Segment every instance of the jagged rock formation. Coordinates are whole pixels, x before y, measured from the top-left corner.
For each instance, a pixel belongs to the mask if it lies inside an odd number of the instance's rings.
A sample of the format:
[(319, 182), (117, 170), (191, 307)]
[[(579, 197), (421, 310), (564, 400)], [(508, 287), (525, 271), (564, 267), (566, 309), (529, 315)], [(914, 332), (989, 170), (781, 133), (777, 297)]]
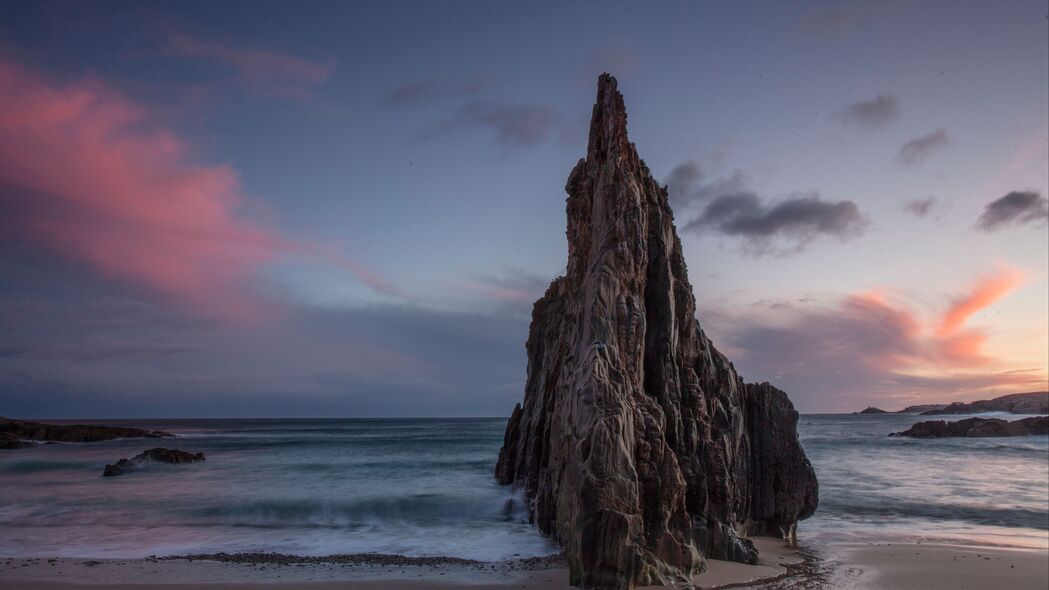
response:
[(203, 453), (191, 453), (174, 449), (154, 448), (145, 451), (131, 459), (123, 458), (113, 464), (106, 464), (103, 473), (103, 477), (108, 477), (121, 475), (127, 472), (145, 467), (154, 462), (172, 464), (180, 464), (202, 462), (206, 460)]
[(889, 434), (894, 437), (931, 438), (962, 437), (1001, 437), (1042, 435), (1049, 434), (1049, 416), (1040, 416), (1011, 421), (996, 419), (974, 418), (948, 422), (942, 420), (924, 421), (915, 424), (905, 431)]
[(534, 307), (527, 347), (529, 361), (525, 400), (513, 410), (495, 472), (499, 482), (520, 487), (530, 500), (530, 517), (540, 530), (562, 544), (570, 564), (571, 584), (585, 588), (620, 589), (642, 584), (674, 584), (691, 587), (691, 576), (703, 568), (705, 556), (754, 563), (758, 552), (743, 536), (751, 532), (791, 535), (796, 521), (815, 512), (818, 484), (796, 436), (797, 414), (786, 395), (767, 384), (745, 386), (730, 362), (714, 348), (695, 319), (695, 302), (665, 189), (659, 186), (627, 137), (625, 108), (614, 77), (601, 75), (586, 156), (573, 169), (566, 185), (569, 253), (566, 275), (555, 280)]

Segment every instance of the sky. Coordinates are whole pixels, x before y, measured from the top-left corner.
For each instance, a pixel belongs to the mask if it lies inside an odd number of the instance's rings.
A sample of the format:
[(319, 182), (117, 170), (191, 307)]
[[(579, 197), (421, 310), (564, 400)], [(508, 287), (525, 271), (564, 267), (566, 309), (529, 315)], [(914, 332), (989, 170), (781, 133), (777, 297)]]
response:
[(530, 306), (566, 265), (564, 183), (583, 154), (598, 73), (613, 73), (626, 99), (630, 137), (656, 177), (668, 187), (703, 328), (748, 381), (769, 381), (788, 392), (801, 412), (839, 412), (971, 399), (1046, 388), (1049, 356), (1049, 12), (1046, 2), (551, 2), (10, 2), (0, 3), (0, 414), (19, 417), (256, 417), (503, 416), (523, 397)]

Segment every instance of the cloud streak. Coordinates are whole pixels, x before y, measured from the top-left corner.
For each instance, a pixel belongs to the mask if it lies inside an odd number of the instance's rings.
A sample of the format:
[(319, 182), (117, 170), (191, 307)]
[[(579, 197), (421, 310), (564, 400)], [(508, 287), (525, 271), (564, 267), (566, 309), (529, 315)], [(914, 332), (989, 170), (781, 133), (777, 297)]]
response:
[(961, 297), (957, 298), (944, 314), (938, 332), (942, 336), (948, 336), (956, 333), (971, 316), (992, 304), (1021, 285), (1024, 279), (1023, 274), (1014, 269), (1004, 269), (976, 281), (967, 293)]
[(907, 212), (917, 217), (924, 218), (928, 216), (937, 206), (938, 202), (935, 197), (925, 197), (927, 198), (914, 199), (907, 201), (902, 208)]
[(518, 103), (495, 100), (477, 100), (464, 105), (456, 114), (442, 122), (425, 134), (425, 137), (430, 138), (458, 130), (484, 129), (493, 133), (497, 142), (504, 148), (510, 150), (531, 146), (544, 142), (551, 138), (559, 127), (560, 121), (560, 114), (551, 107), (537, 103)]
[(241, 81), (271, 94), (288, 98), (308, 98), (313, 88), (326, 82), (334, 73), (335, 65), (330, 61), (316, 61), (256, 48), (237, 47), (213, 41), (204, 40), (181, 33), (171, 33), (168, 38), (167, 52), (177, 56), (207, 60), (233, 70)]
[(1034, 191), (1013, 191), (987, 205), (975, 223), (978, 229), (988, 232), (999, 230), (1009, 226), (1032, 225), (1038, 226), (1045, 225), (1049, 217), (1049, 200)]
[(928, 158), (944, 149), (950, 142), (949, 134), (942, 128), (916, 138), (902, 145), (897, 153), (897, 161), (906, 166), (915, 167), (925, 162)]
[(397, 107), (429, 103), (450, 98), (460, 98), (476, 96), (485, 90), (488, 86), (487, 81), (479, 78), (457, 80), (442, 78), (433, 78), (404, 84), (393, 89), (384, 97), (384, 103), (388, 106)]
[(882, 126), (896, 119), (899, 112), (899, 102), (896, 96), (892, 94), (880, 94), (872, 99), (854, 102), (834, 115), (841, 122), (863, 128), (873, 128)]

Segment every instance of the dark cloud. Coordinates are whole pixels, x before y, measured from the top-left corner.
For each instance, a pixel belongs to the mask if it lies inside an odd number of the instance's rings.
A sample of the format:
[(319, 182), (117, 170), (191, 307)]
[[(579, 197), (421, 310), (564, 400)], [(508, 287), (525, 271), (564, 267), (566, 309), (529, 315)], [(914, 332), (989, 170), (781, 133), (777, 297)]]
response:
[(258, 323), (225, 325), (159, 304), (70, 265), (16, 245), (0, 243), (0, 414), (32, 417), (213, 416), (320, 416), (506, 415), (523, 393), (528, 316), (499, 309), (488, 312), (458, 312), (407, 305), (375, 305), (349, 309), (286, 304), (275, 316)]
[(1044, 225), (1049, 217), (1049, 199), (1041, 197), (1040, 193), (1033, 191), (1013, 191), (988, 204), (977, 220), (976, 227), (984, 231), (992, 231), (1015, 225)]
[(835, 115), (837, 119), (845, 123), (866, 128), (878, 127), (892, 121), (898, 116), (899, 108), (899, 102), (895, 95), (889, 94), (881, 94), (872, 99), (855, 102), (847, 106)]
[(927, 158), (941, 150), (950, 143), (950, 139), (946, 131), (942, 128), (914, 139), (901, 146), (898, 153), (897, 158), (899, 162), (907, 166), (916, 166), (922, 164)]
[(566, 131), (559, 112), (549, 105), (533, 102), (516, 102), (482, 96), (489, 87), (488, 81), (480, 78), (458, 79), (435, 78), (411, 83), (396, 87), (386, 95), (383, 102), (392, 107), (438, 103), (450, 99), (460, 99), (460, 107), (454, 113), (422, 133), (423, 139), (429, 139), (458, 130), (478, 129), (491, 131), (500, 145), (508, 150), (535, 145), (544, 142), (560, 133), (564, 135)]
[[(79, 309), (65, 304), (5, 304), (7, 314), (18, 314), (28, 325), (4, 324), (0, 341), (0, 405), (7, 414), (60, 416), (197, 415), (317, 415), (317, 407), (341, 416), (368, 415), (505, 415), (521, 395), (526, 360), (522, 345), (528, 332), (526, 318), (493, 314), (443, 312), (406, 306), (379, 306), (355, 309), (296, 308), (274, 323), (214, 330), (203, 324), (180, 326), (153, 309), (124, 317), (120, 301), (101, 299)], [(46, 391), (79, 392), (66, 400), (40, 396)], [(98, 316), (115, 325), (123, 316), (124, 325), (97, 328)]]
[(802, 15), (796, 26), (796, 33), (802, 36), (815, 36), (830, 35), (848, 32), (865, 24), (878, 14), (888, 3), (869, 0), (858, 0), (851, 2), (836, 2), (827, 7), (814, 9)]
[(708, 182), (704, 182), (706, 175), (701, 166), (694, 160), (689, 160), (673, 168), (667, 180), (667, 187), (669, 196), (673, 204), (682, 208), (706, 202), (722, 195), (746, 191), (746, 180), (743, 174), (738, 170), (728, 177)]
[(906, 202), (903, 207), (905, 211), (919, 217), (924, 218), (931, 214), (938, 204), (937, 198), (931, 196), (923, 198), (913, 199)]
[(797, 195), (774, 202), (766, 202), (754, 192), (742, 192), (722, 195), (709, 202), (700, 215), (685, 226), (685, 230), (700, 231), (708, 229), (727, 236), (743, 238), (754, 255), (770, 254), (788, 254), (798, 252), (818, 236), (831, 236), (844, 240), (863, 234), (867, 224), (866, 218), (853, 201), (824, 201), (816, 193)]
[(430, 137), (461, 129), (486, 129), (493, 132), (498, 143), (506, 149), (513, 149), (535, 145), (547, 141), (560, 129), (560, 115), (554, 108), (538, 103), (515, 103), (496, 100), (477, 100), (464, 105), (455, 115), (444, 121), (424, 135)]
[(395, 107), (422, 104), (452, 98), (460, 98), (476, 96), (486, 90), (489, 85), (486, 79), (480, 78), (458, 79), (433, 78), (404, 84), (393, 89), (384, 98), (385, 105)]
[(667, 180), (666, 184), (669, 196), (673, 201), (684, 202), (693, 200), (693, 196), (705, 176), (697, 162), (689, 160), (673, 168)]
[(853, 201), (825, 201), (816, 193), (800, 193), (775, 201), (763, 198), (750, 188), (744, 174), (737, 169), (728, 177), (707, 181), (702, 167), (696, 161), (688, 160), (671, 170), (667, 183), (668, 194), (679, 218), (692, 217), (683, 224), (683, 231), (703, 232), (710, 231), (726, 236), (741, 238), (745, 244), (745, 249), (757, 256), (769, 254), (785, 255), (799, 252), (813, 240), (821, 236), (831, 236), (844, 240), (860, 235), (866, 230), (867, 220)]

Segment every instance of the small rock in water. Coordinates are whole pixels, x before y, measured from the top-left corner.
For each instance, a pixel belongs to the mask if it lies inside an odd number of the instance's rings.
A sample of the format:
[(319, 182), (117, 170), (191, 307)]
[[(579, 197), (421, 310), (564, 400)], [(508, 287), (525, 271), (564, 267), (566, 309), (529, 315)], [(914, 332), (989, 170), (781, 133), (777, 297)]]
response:
[(176, 464), (202, 462), (206, 460), (203, 453), (191, 453), (179, 450), (162, 448), (156, 448), (147, 450), (131, 459), (123, 458), (115, 464), (107, 464), (102, 475), (106, 477), (120, 475), (128, 471), (143, 467), (153, 462)]

